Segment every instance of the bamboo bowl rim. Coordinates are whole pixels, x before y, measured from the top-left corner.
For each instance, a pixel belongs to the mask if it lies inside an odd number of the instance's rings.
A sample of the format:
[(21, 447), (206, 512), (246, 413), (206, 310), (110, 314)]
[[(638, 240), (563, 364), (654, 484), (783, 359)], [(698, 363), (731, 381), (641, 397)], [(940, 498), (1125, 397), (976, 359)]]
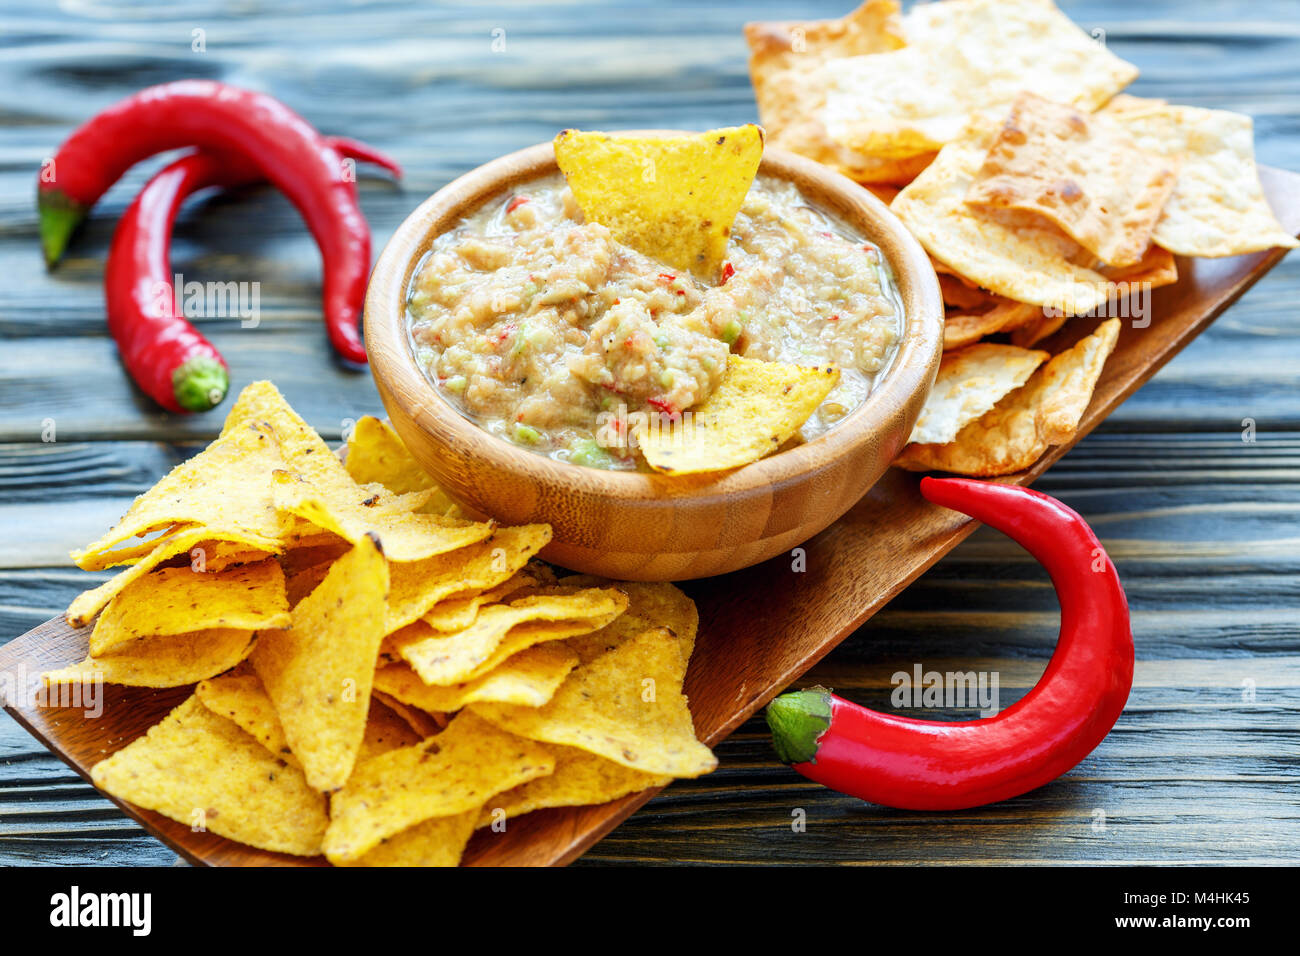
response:
[(757, 488), (784, 487), (850, 453), (896, 421), (896, 413), (917, 391), (930, 389), (942, 346), (944, 312), (935, 271), (924, 249), (887, 207), (866, 189), (825, 166), (778, 147), (765, 146), (759, 173), (793, 182), (813, 204), (833, 212), (881, 249), (892, 271), (903, 308), (903, 329), (893, 361), (864, 402), (828, 431), (810, 441), (729, 471), (688, 476), (608, 470), (556, 460), (517, 446), (482, 429), (445, 398), (417, 364), (408, 329), (407, 294), (415, 270), (437, 238), (474, 210), (522, 183), (559, 173), (551, 141), (501, 156), (453, 180), (421, 203), (401, 224), (387, 242), (372, 273), (365, 300), (364, 331), (372, 372), (384, 393), (394, 397), (422, 431), (440, 445), (464, 452), (488, 466), (516, 474), (523, 480), (549, 487), (565, 487), (645, 505), (653, 499), (694, 498), (714, 499)]

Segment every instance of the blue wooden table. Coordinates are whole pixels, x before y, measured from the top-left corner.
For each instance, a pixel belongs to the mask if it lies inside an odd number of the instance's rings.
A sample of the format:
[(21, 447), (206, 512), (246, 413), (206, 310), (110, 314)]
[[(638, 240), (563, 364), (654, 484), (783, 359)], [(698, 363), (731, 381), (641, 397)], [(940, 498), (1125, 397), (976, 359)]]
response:
[[(215, 11), (189, 2), (52, 6), (2, 1), (0, 17), (0, 642), (60, 612), (94, 577), (71, 567), (67, 550), (95, 537), (168, 468), (217, 432), (220, 417), (163, 415), (126, 382), (104, 328), (101, 270), (115, 220), (156, 164), (133, 171), (101, 204), (59, 271), (46, 275), (39, 258), (33, 196), (36, 169), (77, 122), (140, 86), (199, 75), (264, 90), (284, 99), (326, 132), (358, 136), (394, 153), (408, 171), (402, 187), (366, 180), (361, 197), (378, 247), (419, 200), (467, 168), (570, 127), (706, 127), (754, 120), (740, 27), (745, 20), (838, 15), (852, 2), (475, 4), (289, 3)], [(1300, 858), (1300, 395), (1300, 258), (1292, 255), (1037, 484), (1085, 514), (1118, 564), (1132, 604), (1139, 667), (1129, 705), (1109, 739), (1067, 777), (1032, 794), (982, 810), (942, 814), (902, 813), (855, 802), (813, 786), (774, 761), (762, 723), (755, 719), (719, 748), (719, 772), (672, 786), (592, 850), (582, 862), (1282, 863)], [(325, 436), (337, 438), (348, 420), (380, 409), (370, 378), (335, 366), (320, 328), (317, 250), (293, 209), (269, 190), (192, 206), (179, 221), (172, 265), (188, 279), (259, 283), (262, 325), (253, 332), (220, 317), (199, 323), (232, 363), (235, 387), (268, 376)], [(1042, 672), (1056, 629), (1051, 585), (1022, 550), (981, 530), (807, 675), (867, 704), (886, 705), (896, 670), (998, 670), (1005, 699), (1021, 695)], [(1260, 161), (1300, 171), (1300, 10), (1294, 0), (1126, 1), (1064, 2), (1069, 15), (1143, 70), (1131, 93), (1253, 114)], [(15, 725), (0, 716), (0, 864), (167, 864), (175, 858)], [(796, 810), (807, 812), (804, 833), (790, 827)]]

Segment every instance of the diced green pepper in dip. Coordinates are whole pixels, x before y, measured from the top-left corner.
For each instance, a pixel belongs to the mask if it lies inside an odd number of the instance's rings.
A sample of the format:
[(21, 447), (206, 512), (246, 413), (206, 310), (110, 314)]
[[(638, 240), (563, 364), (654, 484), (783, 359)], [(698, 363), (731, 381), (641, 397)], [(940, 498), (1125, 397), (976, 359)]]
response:
[(411, 335), (419, 363), (447, 400), (486, 431), (530, 450), (594, 468), (641, 468), (630, 433), (638, 415), (674, 418), (707, 398), (720, 383), (729, 353), (770, 361), (841, 367), (842, 380), (799, 433), (804, 441), (819, 435), (861, 404), (893, 357), (901, 331), (901, 309), (892, 279), (877, 247), (808, 203), (793, 184), (760, 175), (732, 227), (727, 261), (717, 285), (701, 283), (617, 242), (603, 225), (585, 222), (561, 176), (531, 182), (516, 194), (489, 204), (437, 239), (416, 271), (408, 296)]

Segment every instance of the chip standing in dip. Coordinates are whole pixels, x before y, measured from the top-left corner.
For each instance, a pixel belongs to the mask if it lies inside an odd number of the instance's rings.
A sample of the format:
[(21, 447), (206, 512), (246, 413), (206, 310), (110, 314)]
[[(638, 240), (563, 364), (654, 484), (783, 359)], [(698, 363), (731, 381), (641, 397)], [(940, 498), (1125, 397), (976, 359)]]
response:
[(539, 179), (483, 207), (437, 239), (414, 273), (408, 297), (410, 329), (417, 361), (445, 398), (487, 432), (558, 460), (608, 469), (646, 469), (632, 433), (649, 417), (671, 423), (709, 398), (725, 375), (728, 355), (806, 366), (839, 366), (839, 382), (797, 433), (799, 440), (814, 439), (862, 404), (894, 355), (901, 334), (902, 312), (893, 278), (878, 248), (831, 215), (813, 207), (792, 183), (763, 175), (754, 180), (730, 229), (725, 261), (714, 282), (671, 267), (618, 241), (607, 226), (587, 220), (562, 176)]

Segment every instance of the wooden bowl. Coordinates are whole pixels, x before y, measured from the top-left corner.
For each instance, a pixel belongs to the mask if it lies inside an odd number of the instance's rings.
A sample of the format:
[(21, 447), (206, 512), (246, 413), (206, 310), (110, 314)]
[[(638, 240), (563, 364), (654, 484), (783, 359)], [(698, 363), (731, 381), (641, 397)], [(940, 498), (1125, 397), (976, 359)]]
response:
[(552, 145), (547, 142), (497, 159), (453, 181), (424, 202), (402, 223), (384, 249), (372, 274), (365, 303), (365, 342), (379, 393), (396, 431), (421, 464), (468, 510), (510, 524), (549, 522), (555, 536), (542, 556), (564, 567), (622, 580), (678, 580), (714, 575), (746, 567), (796, 547), (840, 517), (878, 480), (905, 444), (934, 379), (942, 349), (943, 307), (935, 275), (926, 253), (882, 203), (853, 182), (819, 164), (775, 147), (765, 149), (760, 172), (794, 182), (813, 203), (837, 214), (878, 245), (893, 267), (905, 313), (904, 333), (892, 365), (864, 404), (822, 436), (744, 467), (715, 475), (673, 477), (596, 469), (553, 460), (518, 447), (478, 428), (443, 398), (416, 364), (408, 332), (406, 298), (413, 272), (435, 238), (477, 207), (524, 182), (558, 172)]

